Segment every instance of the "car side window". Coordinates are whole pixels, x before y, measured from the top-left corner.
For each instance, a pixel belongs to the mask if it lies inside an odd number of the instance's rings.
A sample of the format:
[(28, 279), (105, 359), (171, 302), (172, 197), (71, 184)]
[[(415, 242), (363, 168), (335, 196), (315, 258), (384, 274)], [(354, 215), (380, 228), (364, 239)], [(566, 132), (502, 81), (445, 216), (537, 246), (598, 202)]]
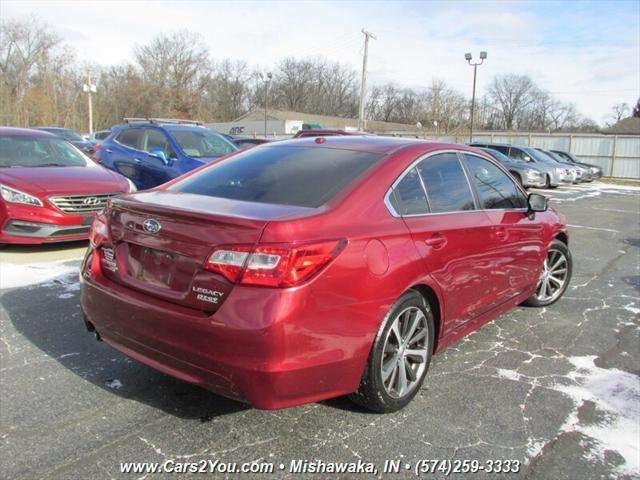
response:
[(428, 204), (431, 212), (436, 213), (475, 210), (474, 198), (459, 159), (456, 153), (442, 153), (428, 157), (418, 165), (418, 169), (426, 188)]
[(524, 158), (528, 156), (523, 150), (522, 150), (518, 148), (513, 148), (513, 147), (509, 149), (508, 157), (509, 156), (514, 159), (524, 161), (529, 161)]
[(125, 146), (139, 150), (141, 150), (142, 129), (134, 128), (124, 129), (116, 138), (116, 141), (121, 144)]
[(483, 158), (474, 155), (466, 154), (464, 156), (471, 176), (471, 180), (474, 184), (482, 207), (484, 209), (517, 209), (526, 207), (526, 200), (524, 196), (516, 186), (515, 182), (503, 171), (491, 162)]
[(401, 181), (397, 184), (392, 193), (390, 200), (393, 206), (398, 213), (403, 216), (408, 215), (416, 215), (428, 213), (429, 210), (424, 190), (421, 184), (417, 169), (414, 167), (405, 174)]
[(505, 155), (509, 156), (509, 147), (502, 146), (498, 145), (490, 145), (489, 148), (490, 148), (504, 154)]
[(143, 145), (142, 149), (148, 153), (151, 149), (162, 149), (167, 157), (174, 157), (176, 156), (168, 140), (164, 134), (158, 130), (154, 129), (145, 129), (144, 132)]

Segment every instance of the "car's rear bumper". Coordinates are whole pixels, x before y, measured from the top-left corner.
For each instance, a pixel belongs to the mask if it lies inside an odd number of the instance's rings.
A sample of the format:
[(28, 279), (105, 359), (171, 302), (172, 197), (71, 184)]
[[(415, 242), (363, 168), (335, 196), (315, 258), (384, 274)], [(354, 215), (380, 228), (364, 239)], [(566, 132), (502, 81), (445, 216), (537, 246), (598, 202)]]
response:
[(7, 203), (3, 203), (0, 208), (0, 243), (23, 244), (37, 244), (70, 241), (87, 239), (91, 220), (95, 214), (89, 213), (82, 215), (65, 214), (47, 206), (41, 207)]
[[(277, 409), (334, 397), (355, 391), (358, 387), (374, 333), (363, 334), (357, 306), (340, 310), (328, 305), (318, 306), (306, 287), (286, 290), (236, 286), (218, 310), (212, 314), (184, 307), (126, 288), (104, 277), (98, 270), (88, 275), (84, 265), (81, 277), (81, 305), (88, 328), (94, 329), (105, 342), (129, 356), (167, 374), (202, 386), (224, 396), (248, 402), (260, 409)], [(333, 330), (340, 322), (344, 327), (339, 333)]]

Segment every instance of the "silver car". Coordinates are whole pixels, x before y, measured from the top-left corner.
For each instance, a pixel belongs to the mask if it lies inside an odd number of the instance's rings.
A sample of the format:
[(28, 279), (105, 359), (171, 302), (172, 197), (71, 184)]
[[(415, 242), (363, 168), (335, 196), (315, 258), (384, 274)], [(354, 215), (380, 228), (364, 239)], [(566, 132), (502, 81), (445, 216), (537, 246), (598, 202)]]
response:
[(562, 184), (567, 184), (572, 183), (572, 177), (569, 169), (559, 164), (552, 159), (532, 148), (505, 144), (490, 144), (477, 142), (473, 142), (470, 146), (488, 148), (499, 151), (514, 160), (525, 162), (536, 166), (545, 176), (545, 188), (555, 188)]
[(506, 167), (509, 172), (515, 177), (523, 187), (528, 188), (535, 187), (540, 188), (545, 187), (546, 182), (545, 173), (535, 165), (530, 162), (528, 163), (511, 159), (501, 152), (490, 148), (478, 148), (490, 155)]

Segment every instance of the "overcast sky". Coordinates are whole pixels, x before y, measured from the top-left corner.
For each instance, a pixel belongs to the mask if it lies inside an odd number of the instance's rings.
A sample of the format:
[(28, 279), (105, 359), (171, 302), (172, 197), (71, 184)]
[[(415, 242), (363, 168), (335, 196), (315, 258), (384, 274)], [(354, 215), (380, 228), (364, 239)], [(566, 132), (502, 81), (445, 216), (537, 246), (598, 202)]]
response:
[(149, 42), (155, 35), (181, 29), (188, 29), (202, 34), (214, 58), (242, 59), (267, 70), (284, 56), (323, 56), (360, 70), (362, 60), (363, 26), (377, 36), (370, 44), (369, 68), (370, 83), (394, 81), (400, 85), (416, 88), (426, 87), (433, 78), (440, 78), (467, 95), (471, 96), (472, 70), (464, 61), (464, 52), (488, 51), (488, 60), (479, 68), (478, 92), (483, 93), (492, 75), (507, 73), (529, 74), (538, 85), (564, 101), (574, 102), (581, 113), (601, 123), (607, 119), (614, 103), (625, 102), (634, 105), (640, 93), (640, 0), (591, 1), (399, 1), (337, 2), (321, 1), (165, 1), (147, 2), (116, 0), (108, 1), (0, 0), (0, 21), (35, 13), (54, 28), (75, 51), (79, 59), (106, 65), (132, 60), (133, 45)]

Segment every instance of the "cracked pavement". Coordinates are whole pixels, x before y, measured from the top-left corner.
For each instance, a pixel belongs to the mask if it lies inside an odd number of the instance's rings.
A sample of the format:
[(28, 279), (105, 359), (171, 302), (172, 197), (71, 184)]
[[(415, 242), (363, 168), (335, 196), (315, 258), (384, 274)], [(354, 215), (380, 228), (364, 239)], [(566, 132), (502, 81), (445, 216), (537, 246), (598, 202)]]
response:
[[(637, 433), (640, 420), (640, 299), (640, 191), (582, 185), (551, 191), (551, 204), (565, 214), (570, 225), (570, 246), (574, 259), (574, 278), (563, 300), (545, 309), (517, 308), (434, 357), (425, 384), (413, 402), (401, 412), (385, 415), (369, 414), (341, 398), (279, 411), (260, 411), (213, 394), (150, 369), (99, 343), (83, 328), (78, 302), (77, 275), (67, 275), (39, 285), (0, 291), (0, 457), (3, 479), (124, 478), (119, 471), (119, 462), (192, 461), (215, 459), (231, 462), (267, 461), (288, 464), (293, 459), (375, 462), (381, 479), (385, 459), (413, 463), (421, 459), (517, 459), (524, 463), (518, 475), (474, 474), (473, 478), (573, 479), (578, 478), (639, 478), (640, 437), (625, 445), (625, 432)], [(141, 474), (130, 478), (177, 478), (181, 475)], [(275, 471), (278, 477), (305, 477)], [(405, 471), (393, 477), (415, 476)], [(604, 395), (611, 384), (611, 398)], [(426, 477), (445, 478), (438, 473)]]

